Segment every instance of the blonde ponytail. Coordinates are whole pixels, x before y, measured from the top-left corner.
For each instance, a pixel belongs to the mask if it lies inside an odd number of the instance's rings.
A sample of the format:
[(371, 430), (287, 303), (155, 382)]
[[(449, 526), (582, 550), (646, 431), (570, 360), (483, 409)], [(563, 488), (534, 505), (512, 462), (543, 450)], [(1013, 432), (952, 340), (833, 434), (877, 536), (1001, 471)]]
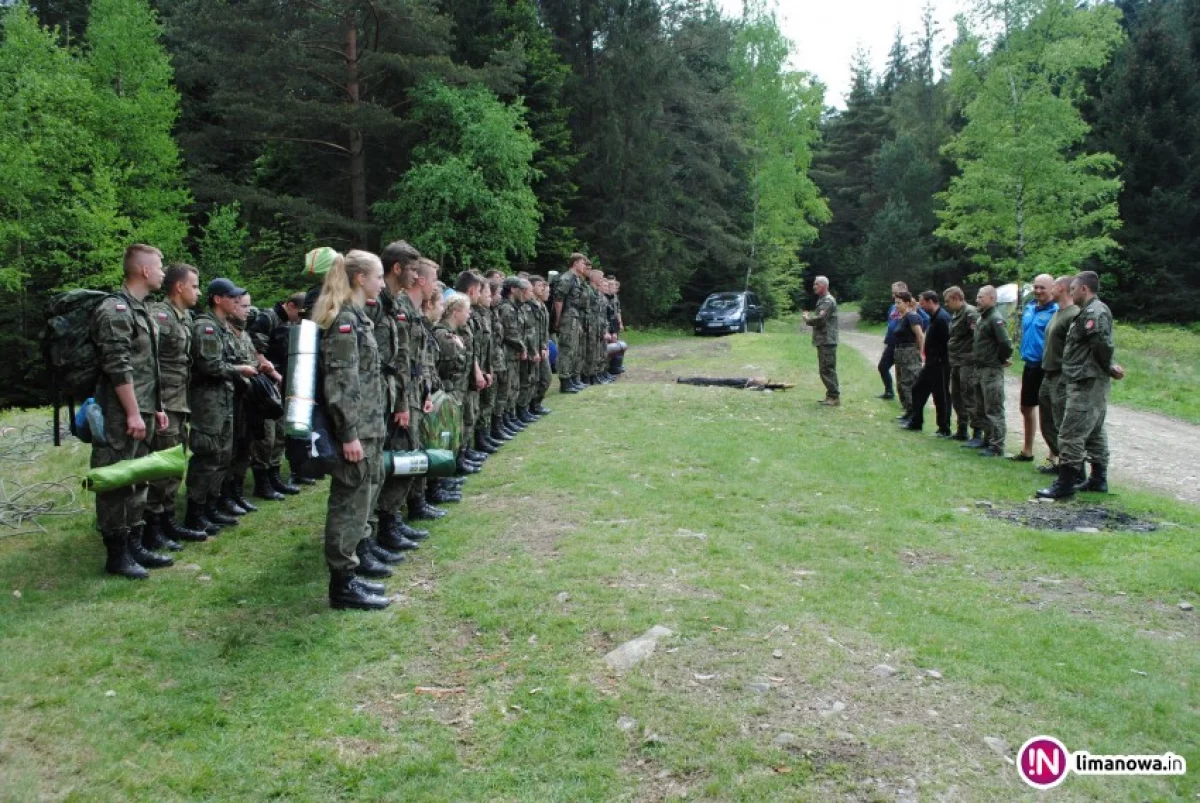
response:
[(342, 307), (351, 301), (355, 291), (354, 280), (358, 275), (367, 273), (374, 267), (382, 268), (380, 258), (369, 252), (358, 250), (351, 250), (345, 256), (337, 255), (326, 276), (321, 293), (314, 307), (312, 319), (321, 329), (327, 329), (333, 324)]

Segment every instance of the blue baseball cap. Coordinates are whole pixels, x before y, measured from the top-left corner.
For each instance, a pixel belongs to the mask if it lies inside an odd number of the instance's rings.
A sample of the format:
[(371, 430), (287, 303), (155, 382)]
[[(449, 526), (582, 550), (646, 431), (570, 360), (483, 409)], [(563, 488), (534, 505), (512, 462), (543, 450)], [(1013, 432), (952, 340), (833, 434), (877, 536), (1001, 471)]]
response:
[(226, 278), (214, 278), (207, 286), (207, 298), (222, 297), (227, 297), (236, 298), (246, 294), (247, 290), (237, 286), (230, 280)]

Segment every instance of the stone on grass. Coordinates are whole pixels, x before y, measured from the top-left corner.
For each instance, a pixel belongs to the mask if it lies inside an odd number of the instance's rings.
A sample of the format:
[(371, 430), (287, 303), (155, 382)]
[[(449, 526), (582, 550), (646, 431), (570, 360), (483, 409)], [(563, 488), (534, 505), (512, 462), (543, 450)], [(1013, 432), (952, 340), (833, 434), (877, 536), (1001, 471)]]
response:
[(789, 732), (781, 732), (773, 739), (772, 744), (778, 748), (785, 748), (793, 744), (797, 741), (797, 737), (793, 734)]
[(993, 509), (995, 505), (991, 502), (985, 500), (975, 501), (975, 507), (983, 509)]
[(605, 656), (606, 663), (614, 670), (623, 672), (652, 655), (656, 648), (658, 639), (672, 636), (672, 631), (660, 625), (656, 625), (641, 636), (624, 643), (613, 650)]
[(1192, 603), (1185, 601), (1180, 601), (1178, 606), (1181, 611), (1189, 612), (1194, 610), (1194, 607)]
[(627, 732), (633, 730), (637, 725), (637, 721), (631, 717), (623, 716), (617, 720), (617, 727), (623, 731)]
[(1091, 527), (1076, 527), (1075, 532), (1087, 534), (1096, 534), (1100, 532), (1099, 528)]
[(1008, 752), (1008, 745), (1003, 739), (996, 737), (988, 736), (983, 739), (986, 746), (1000, 756), (1006, 756)]
[(765, 694), (770, 691), (771, 687), (770, 683), (761, 680), (757, 680), (746, 684), (744, 688), (749, 691), (752, 691), (759, 694)]
[(570, 600), (570, 593), (563, 591), (565, 592), (560, 592), (557, 596), (557, 600), (560, 604), (564, 604)]
[(772, 654), (773, 658), (778, 659), (783, 659), (783, 651), (780, 649), (775, 649)]
[(925, 672), (927, 676), (933, 679), (942, 679), (942, 674), (936, 670), (930, 669)]
[(889, 665), (885, 664), (878, 664), (870, 671), (878, 677), (890, 677), (897, 674), (897, 670)]

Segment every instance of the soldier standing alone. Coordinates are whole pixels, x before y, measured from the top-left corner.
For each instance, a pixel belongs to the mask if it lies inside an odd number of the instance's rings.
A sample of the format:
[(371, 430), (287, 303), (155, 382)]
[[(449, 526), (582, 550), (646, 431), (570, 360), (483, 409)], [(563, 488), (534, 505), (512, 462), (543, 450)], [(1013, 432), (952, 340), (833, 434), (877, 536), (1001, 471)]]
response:
[(838, 321), (836, 300), (829, 291), (829, 280), (823, 276), (817, 276), (814, 280), (813, 289), (818, 298), (814, 313), (804, 313), (804, 322), (812, 328), (812, 343), (817, 348), (819, 373), (826, 390), (826, 397), (819, 402), (823, 405), (835, 407), (840, 405), (840, 391), (837, 373)]

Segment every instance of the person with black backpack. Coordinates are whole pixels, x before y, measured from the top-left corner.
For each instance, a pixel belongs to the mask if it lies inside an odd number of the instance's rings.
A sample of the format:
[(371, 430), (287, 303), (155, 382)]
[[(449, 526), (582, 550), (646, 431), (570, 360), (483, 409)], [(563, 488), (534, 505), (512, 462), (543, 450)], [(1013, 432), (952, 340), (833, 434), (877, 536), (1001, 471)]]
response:
[[(255, 441), (251, 448), (251, 465), (254, 477), (254, 495), (263, 499), (277, 501), (299, 492), (298, 484), (311, 484), (315, 481), (301, 477), (292, 466), (291, 482), (285, 481), (280, 473), (285, 452), (286, 440), (283, 418), (265, 421), (264, 437)], [(286, 378), (290, 333), (292, 328), (300, 322), (305, 303), (305, 294), (298, 291), (269, 309), (261, 310), (251, 323), (248, 330), (257, 352), (273, 364), (278, 372)]]
[[(94, 397), (104, 417), (103, 437), (93, 433), (91, 467), (101, 467), (150, 454), (149, 437), (158, 430), (166, 430), (168, 421), (161, 404), (158, 358), (157, 328), (146, 306), (146, 297), (160, 288), (164, 278), (161, 251), (139, 243), (126, 249), (123, 261), (124, 280), (121, 289), (100, 303), (92, 314), (89, 329), (99, 371)], [(132, 579), (146, 579), (147, 569), (173, 565), (173, 558), (147, 550), (142, 543), (148, 484), (141, 483), (115, 490), (96, 493), (96, 516), (107, 554), (105, 569), (107, 573)]]

